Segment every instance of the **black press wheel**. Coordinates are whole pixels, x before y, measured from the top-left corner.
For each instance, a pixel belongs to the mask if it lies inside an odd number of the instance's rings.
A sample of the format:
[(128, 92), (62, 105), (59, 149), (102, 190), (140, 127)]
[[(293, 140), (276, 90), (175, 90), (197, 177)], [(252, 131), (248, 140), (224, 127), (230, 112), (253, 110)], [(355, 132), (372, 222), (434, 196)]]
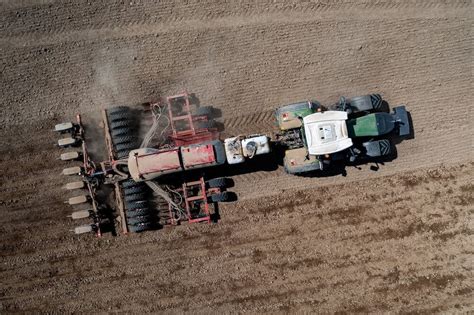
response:
[(109, 121), (109, 125), (110, 129), (115, 130), (113, 129), (128, 128), (130, 126), (130, 122), (127, 120), (121, 120), (117, 121)]
[(143, 200), (137, 200), (139, 201), (126, 202), (125, 206), (127, 210), (145, 209), (149, 209), (148, 208), (149, 205), (147, 201)]
[(141, 182), (135, 182), (134, 180), (130, 179), (123, 181), (121, 184), (123, 188), (140, 187), (145, 187), (146, 185), (145, 183)]
[(138, 224), (151, 222), (151, 218), (150, 215), (142, 215), (144, 216), (139, 216), (131, 217), (127, 219), (127, 223), (130, 225), (138, 225)]
[(136, 217), (149, 215), (150, 212), (148, 208), (140, 208), (136, 209), (131, 209), (126, 211), (126, 214), (127, 218), (134, 218)]
[(124, 195), (126, 195), (143, 194), (147, 192), (143, 186), (131, 186), (131, 187), (123, 189)]
[(132, 136), (131, 136), (123, 135), (125, 136), (114, 137), (113, 141), (115, 145), (131, 143), (134, 144), (136, 142), (136, 138)]
[(137, 233), (139, 233), (145, 231), (150, 230), (154, 228), (154, 224), (149, 222), (145, 223), (141, 223), (136, 225), (130, 225), (129, 228), (130, 232)]
[(121, 128), (116, 128), (111, 131), (111, 135), (113, 139), (120, 137), (128, 136), (130, 132), (130, 129), (128, 127), (125, 127)]
[(136, 148), (136, 145), (133, 143), (123, 143), (115, 145), (116, 150), (119, 151), (124, 151), (128, 150), (129, 151)]
[(120, 115), (124, 113), (129, 113), (129, 107), (125, 106), (117, 106), (115, 107), (114, 107), (107, 109), (107, 114), (110, 116), (116, 115)]
[(124, 198), (126, 202), (138, 201), (146, 199), (146, 193), (144, 192), (140, 193), (139, 193), (127, 195), (126, 194)]
[(130, 117), (130, 115), (128, 111), (122, 111), (112, 114), (109, 113), (109, 122), (113, 122), (124, 121), (128, 120)]

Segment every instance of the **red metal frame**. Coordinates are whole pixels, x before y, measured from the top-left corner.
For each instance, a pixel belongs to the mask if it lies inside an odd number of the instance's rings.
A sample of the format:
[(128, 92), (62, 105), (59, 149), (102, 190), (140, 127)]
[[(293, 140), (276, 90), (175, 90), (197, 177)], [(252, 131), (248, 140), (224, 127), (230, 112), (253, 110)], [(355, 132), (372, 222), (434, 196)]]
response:
[[(207, 201), (208, 197), (209, 196), (214, 193), (219, 193), (221, 192), (219, 188), (214, 188), (206, 189), (205, 179), (202, 176), (199, 180), (190, 182), (183, 183), (182, 188), (176, 191), (182, 194), (183, 198), (184, 207), (186, 211), (187, 221), (190, 223), (204, 222), (211, 223), (211, 216), (210, 205)], [(174, 211), (170, 204), (169, 207), (170, 225), (176, 225), (180, 222), (175, 219)], [(197, 201), (201, 201), (200, 210), (197, 214), (192, 212), (193, 207), (193, 203)], [(197, 188), (198, 193), (192, 195), (193, 188)]]
[[(91, 165), (89, 157), (85, 140), (85, 135), (84, 129), (82, 123), (81, 114), (76, 114), (76, 119), (79, 129), (76, 134), (81, 138), (82, 142), (82, 147), (83, 165), (84, 171), (87, 175), (91, 175), (95, 170), (94, 166)], [(86, 184), (88, 189), (89, 194), (91, 198), (93, 210), (98, 215), (97, 201), (95, 199), (95, 192), (91, 184), (87, 180)], [(102, 233), (100, 224), (100, 220), (96, 222), (94, 222), (97, 228), (96, 235), (97, 237), (101, 237)]]
[[(167, 97), (166, 100), (172, 133), (171, 131), (169, 137), (175, 147), (179, 147), (191, 144), (195, 144), (218, 139), (219, 135), (218, 131), (214, 129), (204, 128), (198, 128), (194, 125), (196, 121), (206, 121), (209, 119), (205, 116), (201, 116), (193, 115), (191, 111), (190, 95), (185, 91), (183, 93)], [(182, 194), (188, 223), (205, 222), (211, 223), (210, 204), (206, 201), (210, 194), (220, 192), (220, 189), (213, 188), (211, 189), (206, 189), (205, 179), (202, 176), (199, 180), (190, 182), (185, 182), (179, 190), (177, 191)], [(202, 201), (201, 206), (201, 211), (196, 215), (191, 212), (193, 203), (197, 201)], [(179, 223), (175, 218), (173, 208), (169, 205), (170, 224), (175, 225)], [(179, 111), (179, 116), (174, 114), (175, 107), (177, 103), (181, 103), (182, 107)], [(189, 195), (193, 188), (199, 188), (199, 193), (194, 195)], [(185, 122), (178, 130), (177, 122)]]
[[(172, 130), (170, 137), (175, 146), (179, 146), (213, 140), (218, 138), (218, 133), (215, 129), (201, 128), (196, 128), (194, 121), (207, 120), (207, 117), (203, 116), (198, 116), (192, 115), (190, 99), (188, 92), (183, 92), (183, 93), (167, 97), (166, 100), (168, 107), (168, 113)], [(182, 102), (183, 106), (179, 116), (174, 116), (173, 111), (174, 105), (178, 102)], [(179, 121), (184, 121), (185, 128), (178, 130), (175, 123)]]

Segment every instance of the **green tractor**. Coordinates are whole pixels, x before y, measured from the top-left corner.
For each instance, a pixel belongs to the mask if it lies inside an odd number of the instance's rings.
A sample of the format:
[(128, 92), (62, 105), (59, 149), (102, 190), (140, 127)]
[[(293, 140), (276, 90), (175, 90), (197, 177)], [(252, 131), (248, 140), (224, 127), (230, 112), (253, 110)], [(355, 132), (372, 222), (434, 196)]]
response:
[(278, 140), (286, 147), (284, 162), (285, 170), (291, 174), (301, 175), (318, 170), (322, 170), (334, 160), (348, 159), (352, 163), (363, 160), (375, 159), (393, 154), (393, 146), (390, 140), (393, 135), (406, 136), (410, 134), (410, 125), (407, 111), (404, 106), (395, 107), (393, 113), (388, 113), (379, 93), (351, 98), (349, 101), (342, 96), (338, 104), (331, 106), (328, 111), (318, 101), (309, 101), (296, 103), (283, 106), (276, 110), (276, 117), (278, 126), (281, 132), (278, 136)]

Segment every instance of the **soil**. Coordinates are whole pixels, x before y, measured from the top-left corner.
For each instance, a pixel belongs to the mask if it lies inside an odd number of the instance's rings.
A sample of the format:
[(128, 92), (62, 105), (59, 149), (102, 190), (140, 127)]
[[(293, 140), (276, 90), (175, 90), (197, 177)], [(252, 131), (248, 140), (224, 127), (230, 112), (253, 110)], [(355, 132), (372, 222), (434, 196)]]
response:
[[(116, 1), (11, 1), (0, 3), (1, 98), (0, 103), (0, 253), (0, 312), (127, 312), (272, 313), (317, 312), (376, 313), (387, 312), (446, 313), (474, 311), (473, 294), (474, 136), (472, 96), (472, 5), (470, 1), (281, 1)], [(59, 174), (67, 164), (57, 160), (62, 151), (54, 146), (57, 136), (51, 130), (56, 123), (71, 120), (78, 111), (91, 121), (97, 120), (100, 108), (117, 105), (133, 105), (185, 90), (195, 93), (202, 105), (212, 105), (220, 110), (225, 135), (274, 131), (273, 108), (304, 99), (315, 99), (329, 105), (340, 97), (378, 92), (393, 106), (405, 103), (413, 118), (414, 138), (397, 144), (398, 158), (373, 172), (368, 165), (346, 169), (348, 174), (306, 179), (285, 174), (281, 167), (233, 176), (239, 201), (220, 205), (220, 223), (185, 225), (146, 233), (115, 237), (74, 236), (70, 231), (75, 225), (67, 216), (73, 210), (63, 202), (71, 195), (61, 188), (68, 180)]]

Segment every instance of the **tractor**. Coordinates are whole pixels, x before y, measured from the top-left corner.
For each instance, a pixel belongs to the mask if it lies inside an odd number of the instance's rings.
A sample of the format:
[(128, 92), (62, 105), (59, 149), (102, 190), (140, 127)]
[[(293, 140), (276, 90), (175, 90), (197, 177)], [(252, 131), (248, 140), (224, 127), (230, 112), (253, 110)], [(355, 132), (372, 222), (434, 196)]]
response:
[(136, 118), (144, 115), (129, 107), (120, 106), (102, 110), (102, 121), (107, 159), (101, 162), (94, 162), (85, 143), (93, 139), (86, 137), (86, 129), (79, 114), (74, 122), (56, 124), (55, 131), (65, 135), (56, 144), (67, 151), (59, 155), (62, 161), (75, 161), (76, 165), (63, 169), (63, 175), (72, 176), (78, 179), (65, 185), (65, 190), (82, 192), (65, 201), (77, 210), (70, 215), (77, 220), (92, 219), (92, 223), (80, 225), (74, 229), (77, 234), (92, 232), (99, 236), (105, 231), (120, 234), (150, 230), (167, 225), (176, 225), (186, 222), (212, 222), (218, 217), (217, 204), (221, 202), (233, 201), (237, 196), (227, 189), (232, 186), (232, 179), (224, 177), (214, 177), (213, 173), (222, 176), (224, 166), (239, 168), (241, 164), (257, 156), (264, 158), (277, 146), (285, 148), (283, 163), (286, 172), (297, 175), (305, 175), (329, 169), (334, 162), (353, 163), (387, 157), (395, 152), (390, 138), (394, 135), (404, 137), (410, 134), (409, 116), (404, 106), (395, 107), (393, 113), (389, 113), (380, 95), (376, 94), (354, 97), (347, 101), (343, 96), (339, 102), (326, 108), (316, 101), (305, 101), (283, 106), (276, 110), (276, 119), (280, 132), (273, 141), (266, 135), (259, 134), (234, 136), (221, 140), (213, 116), (213, 108), (208, 106), (198, 106), (191, 95), (186, 92), (147, 104), (145, 112), (151, 114), (152, 125), (142, 139), (138, 138)]
[(341, 96), (339, 103), (326, 108), (316, 101), (308, 101), (291, 104), (280, 107), (275, 112), (277, 124), (280, 130), (277, 138), (286, 148), (283, 164), (287, 174), (304, 175), (325, 169), (335, 161), (346, 161), (351, 164), (360, 161), (368, 161), (390, 156), (394, 154), (394, 147), (391, 140), (393, 136), (407, 137), (410, 133), (410, 122), (405, 106), (394, 107), (392, 114), (388, 112), (386, 104), (378, 93), (350, 98), (350, 101)]

